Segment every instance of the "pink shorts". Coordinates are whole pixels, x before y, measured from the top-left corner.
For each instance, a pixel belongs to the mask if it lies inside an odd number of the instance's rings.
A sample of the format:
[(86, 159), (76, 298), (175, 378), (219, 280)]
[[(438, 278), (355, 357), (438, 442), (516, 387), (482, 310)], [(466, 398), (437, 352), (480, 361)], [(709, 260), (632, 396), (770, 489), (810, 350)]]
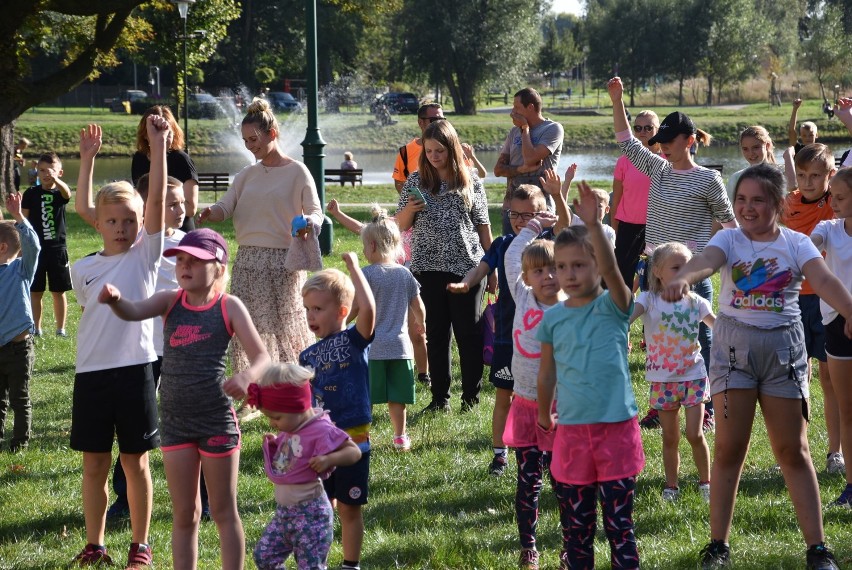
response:
[(504, 430), (503, 437), (504, 444), (514, 448), (535, 447), (543, 451), (553, 451), (555, 432), (546, 432), (538, 426), (538, 402), (514, 394)]
[(651, 382), (649, 404), (651, 408), (658, 410), (677, 410), (681, 407), (693, 407), (709, 400), (709, 395), (707, 389), (707, 378), (678, 382)]
[(635, 476), (643, 469), (645, 461), (639, 425), (635, 417), (621, 422), (571, 425), (558, 424), (551, 466), (551, 473), (558, 482), (575, 485), (587, 485), (598, 482), (610, 481)]

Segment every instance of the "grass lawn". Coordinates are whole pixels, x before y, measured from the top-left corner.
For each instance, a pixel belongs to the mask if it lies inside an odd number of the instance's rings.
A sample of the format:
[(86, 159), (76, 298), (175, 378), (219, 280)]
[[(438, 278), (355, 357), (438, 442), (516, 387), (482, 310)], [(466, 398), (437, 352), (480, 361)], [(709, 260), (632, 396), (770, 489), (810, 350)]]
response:
[[(420, 394), (410, 416), (411, 454), (395, 454), (387, 408), (375, 407), (369, 505), (365, 509), (366, 534), (361, 567), (373, 569), (402, 568), (455, 569), (516, 567), (518, 550), (517, 530), (514, 522), (515, 460), (502, 478), (489, 477), (486, 469), (491, 457), (490, 419), (495, 390), (485, 380), (481, 405), (466, 414), (459, 414), (459, 397), (453, 397), (451, 414), (424, 417), (415, 412), (428, 402), (428, 394)], [(41, 337), (36, 342), (37, 361), (31, 387), (34, 438), (28, 451), (18, 454), (0, 453), (0, 569), (30, 570), (64, 567), (85, 543), (81, 496), (81, 455), (68, 449), (77, 324), (81, 313), (70, 293), (69, 338)], [(731, 542), (737, 569), (803, 568), (805, 549), (782, 478), (775, 469), (764, 426), (758, 416), (740, 490)], [(642, 432), (648, 465), (639, 477), (634, 521), (644, 569), (694, 568), (698, 550), (709, 540), (708, 508), (697, 495), (695, 471), (686, 439), (681, 442), (683, 498), (676, 504), (664, 504), (659, 497), (663, 486), (660, 430)], [(272, 486), (264, 474), (260, 444), (267, 427), (262, 418), (244, 426), (239, 491), (239, 504), (250, 552), (274, 510)], [(171, 568), (171, 512), (160, 452), (151, 453), (155, 497), (151, 536), (157, 568)], [(543, 568), (557, 568), (561, 537), (553, 492), (544, 490), (538, 535)], [(826, 536), (842, 565), (852, 563), (852, 510), (825, 511)], [(812, 420), (809, 437), (818, 472), (824, 468), (826, 441), (820, 388), (812, 383)], [(101, 240), (68, 209), (69, 247), (72, 261), (99, 249)], [(217, 533), (213, 522), (203, 522), (200, 530), (199, 568), (219, 568)], [(128, 521), (107, 524), (106, 544), (119, 561), (123, 560), (130, 537)], [(635, 350), (629, 357), (639, 408), (645, 413), (647, 396), (643, 353)], [(336, 226), (333, 255), (326, 259), (326, 265), (342, 268), (339, 252), (361, 249), (358, 238)], [(842, 476), (819, 475), (823, 502), (834, 500), (845, 485)], [(598, 568), (608, 568), (608, 544), (600, 531), (595, 544)], [(334, 568), (342, 561), (337, 525), (330, 563)], [(231, 223), (213, 224), (235, 247)], [(348, 210), (362, 220), (367, 214), (366, 206)], [(53, 311), (46, 295), (46, 330)], [(632, 329), (634, 346), (639, 344), (639, 324)], [(499, 210), (492, 208), (493, 227), (498, 228)], [(340, 201), (356, 201), (357, 194), (345, 194)], [(389, 188), (374, 194), (383, 202)], [(247, 568), (255, 568), (249, 554)]]

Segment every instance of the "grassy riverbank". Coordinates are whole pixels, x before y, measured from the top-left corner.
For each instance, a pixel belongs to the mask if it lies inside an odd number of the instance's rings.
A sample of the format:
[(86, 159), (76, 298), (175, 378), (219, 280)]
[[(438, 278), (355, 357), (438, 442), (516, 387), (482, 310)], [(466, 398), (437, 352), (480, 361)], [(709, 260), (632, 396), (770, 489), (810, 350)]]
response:
[[(362, 561), (364, 569), (414, 568), (423, 569), (491, 569), (515, 567), (518, 558), (517, 529), (514, 521), (515, 461), (512, 457), (508, 473), (499, 479), (486, 474), (491, 452), (490, 425), (495, 390), (485, 381), (481, 404), (465, 415), (458, 413), (460, 401), (453, 397), (453, 413), (425, 416), (416, 413), (429, 399), (421, 393), (411, 411), (409, 429), (414, 445), (411, 454), (394, 453), (387, 408), (375, 406), (369, 504), (364, 510), (366, 531)], [(26, 453), (0, 453), (0, 569), (29, 570), (63, 568), (85, 543), (80, 491), (81, 455), (67, 448), (79, 309), (71, 292), (67, 339), (47, 335), (37, 340), (35, 372), (31, 385), (34, 439)], [(731, 541), (737, 569), (752, 570), (801, 568), (805, 549), (782, 477), (775, 469), (763, 422), (758, 414), (737, 504)], [(696, 474), (686, 440), (681, 439), (683, 500), (665, 504), (659, 497), (664, 483), (660, 430), (642, 432), (647, 465), (638, 480), (635, 511), (636, 531), (644, 569), (694, 568), (697, 553), (709, 537), (708, 510), (695, 489)], [(272, 487), (263, 472), (260, 443), (269, 426), (260, 419), (244, 426), (238, 498), (249, 550), (255, 544), (274, 509)], [(160, 451), (150, 455), (154, 482), (154, 508), (150, 537), (158, 568), (171, 568), (171, 513)], [(553, 492), (544, 488), (538, 539), (544, 568), (555, 568), (561, 543)], [(826, 510), (826, 534), (842, 566), (852, 563), (852, 510)], [(812, 416), (808, 436), (818, 472), (824, 468), (826, 438), (819, 382), (812, 382)], [(100, 248), (101, 239), (75, 215), (68, 214), (68, 241), (72, 262)], [(203, 522), (200, 529), (199, 569), (221, 568), (215, 523)], [(127, 519), (107, 524), (106, 544), (120, 562), (131, 538)], [(360, 239), (335, 225), (334, 255), (325, 260), (327, 266), (342, 268), (341, 251), (361, 251)], [(643, 352), (636, 350), (628, 356), (636, 395), (643, 412), (647, 401)], [(345, 202), (392, 199), (395, 191), (388, 186), (367, 192), (330, 190), (329, 195)], [(842, 477), (819, 474), (823, 502), (834, 500), (844, 485)], [(599, 568), (608, 568), (608, 544), (600, 531), (594, 544)], [(339, 528), (336, 524), (330, 567), (340, 565)], [(233, 226), (227, 222), (213, 225), (235, 248)], [(367, 204), (347, 208), (347, 212), (362, 220), (367, 217)], [(499, 209), (491, 208), (492, 227), (498, 228)], [(633, 345), (638, 346), (640, 327), (635, 323), (632, 332)], [(46, 318), (53, 318), (48, 294), (45, 309)], [(246, 568), (255, 568), (249, 557)]]
[[(25, 136), (33, 140), (32, 155), (44, 149), (53, 149), (61, 155), (76, 155), (79, 130), (88, 123), (97, 122), (104, 126), (103, 156), (132, 154), (135, 149), (135, 132), (140, 117), (113, 113), (100, 109), (69, 109), (40, 107), (23, 114), (16, 125), (16, 137)], [(373, 127), (371, 114), (352, 111), (334, 114), (320, 113), (320, 127), (329, 153), (387, 151), (407, 142), (417, 130), (415, 117), (411, 115), (394, 116), (398, 124), (384, 127)], [(717, 107), (685, 107), (698, 126), (714, 135), (717, 144), (737, 144), (737, 135), (746, 125), (760, 124), (766, 126), (779, 147), (786, 144), (786, 131), (791, 106), (769, 107), (766, 103)], [(565, 147), (601, 147), (613, 144), (611, 109), (607, 106), (583, 111), (575, 109), (546, 106), (545, 115), (561, 122), (565, 127)], [(500, 149), (511, 125), (506, 109), (492, 108), (473, 116), (448, 115), (463, 140), (471, 143), (478, 149)], [(225, 153), (239, 136), (234, 126), (225, 120), (193, 120), (188, 121), (192, 154), (212, 155)], [(821, 138), (827, 142), (849, 140), (849, 134), (838, 120), (826, 120), (818, 100), (805, 102), (799, 114), (799, 121), (812, 120), (818, 123)], [(304, 114), (299, 116), (281, 116), (282, 130), (303, 133), (306, 119)], [(661, 117), (675, 109), (670, 106), (653, 107)]]

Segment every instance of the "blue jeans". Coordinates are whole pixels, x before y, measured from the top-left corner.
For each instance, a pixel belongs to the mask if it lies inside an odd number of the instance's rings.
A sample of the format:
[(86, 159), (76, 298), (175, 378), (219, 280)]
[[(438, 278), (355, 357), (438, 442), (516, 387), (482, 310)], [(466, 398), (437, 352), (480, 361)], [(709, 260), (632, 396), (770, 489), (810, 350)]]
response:
[[(698, 338), (701, 348), (700, 352), (704, 360), (705, 368), (709, 375), (710, 351), (712, 344), (712, 329), (702, 322), (700, 325)], [(713, 290), (711, 278), (707, 278), (693, 285), (693, 291), (700, 296), (708, 300), (712, 306), (713, 296)], [(712, 414), (713, 410), (712, 400), (705, 403), (705, 409)]]

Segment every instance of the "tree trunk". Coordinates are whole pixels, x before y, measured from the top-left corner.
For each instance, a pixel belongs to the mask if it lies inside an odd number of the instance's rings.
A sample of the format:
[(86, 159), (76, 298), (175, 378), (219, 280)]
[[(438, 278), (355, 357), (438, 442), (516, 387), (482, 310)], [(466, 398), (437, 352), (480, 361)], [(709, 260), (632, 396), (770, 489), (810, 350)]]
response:
[(15, 122), (11, 121), (0, 125), (0, 151), (0, 197), (4, 204), (7, 194), (15, 190), (14, 183), (14, 166), (13, 149), (15, 145), (14, 138), (14, 132)]
[(706, 103), (707, 107), (712, 105), (713, 87), (713, 78), (712, 74), (707, 76), (708, 86)]
[(684, 105), (684, 97), (683, 93), (685, 77), (682, 74), (679, 78), (678, 87), (678, 106), (681, 107)]

